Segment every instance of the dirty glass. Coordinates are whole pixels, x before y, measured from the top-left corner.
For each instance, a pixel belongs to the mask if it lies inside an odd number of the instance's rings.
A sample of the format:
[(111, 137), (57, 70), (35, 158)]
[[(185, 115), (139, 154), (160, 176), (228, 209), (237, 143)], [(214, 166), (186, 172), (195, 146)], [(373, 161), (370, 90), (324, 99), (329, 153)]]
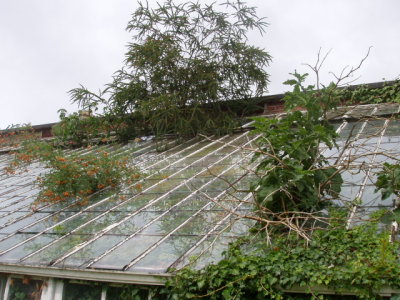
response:
[(152, 299), (150, 298), (149, 297), (149, 289), (145, 289), (140, 286), (136, 286), (131, 285), (127, 286), (123, 286), (121, 287), (111, 286), (107, 287), (106, 295), (106, 299), (109, 300), (132, 299), (132, 300), (137, 299)]
[[(96, 149), (106, 149), (111, 153), (130, 153), (132, 164), (140, 167), (144, 174), (143, 178), (132, 186), (124, 186), (117, 190), (102, 191), (91, 197), (90, 207), (77, 207), (73, 198), (61, 203), (40, 205), (35, 213), (30, 209), (38, 191), (32, 184), (39, 173), (46, 171), (37, 163), (31, 165), (31, 171), (17, 176), (0, 177), (0, 262), (51, 265), (58, 267), (95, 268), (155, 273), (166, 272), (169, 267), (182, 266), (189, 263), (191, 257), (200, 253), (206, 253), (195, 262), (196, 267), (218, 260), (230, 241), (246, 234), (255, 222), (239, 216), (252, 214), (252, 195), (248, 188), (255, 176), (251, 173), (258, 161), (251, 161), (252, 153), (237, 146), (250, 145), (255, 136), (247, 133), (241, 133), (236, 135), (226, 136), (213, 141), (203, 138), (197, 138), (179, 144), (172, 140), (156, 143), (150, 140), (123, 146), (102, 146), (91, 149), (75, 149), (74, 153), (87, 153)], [(351, 142), (338, 163), (347, 163), (352, 167), (342, 172), (344, 182), (339, 199), (328, 198), (340, 206), (346, 206), (360, 196), (361, 204), (357, 211), (357, 217), (362, 220), (362, 213), (393, 205), (394, 196), (381, 201), (381, 194), (375, 190), (374, 183), (383, 162), (395, 162), (400, 155), (400, 121), (374, 117), (388, 115), (399, 108), (398, 104), (394, 105), (384, 104), (338, 109), (335, 113), (337, 117), (347, 114), (347, 122), (337, 118), (334, 122), (335, 129), (339, 129), (338, 145), (342, 146), (347, 141)], [(329, 149), (321, 143), (324, 156), (335, 162), (340, 152), (337, 148)], [(0, 155), (0, 165), (5, 165), (8, 157)], [(355, 117), (368, 116), (357, 122)], [(245, 198), (248, 203), (241, 203)]]
[(166, 272), (170, 265), (171, 265), (181, 256), (195, 244), (200, 238), (195, 236), (171, 236), (147, 254), (144, 258), (140, 260), (129, 269), (130, 271), (150, 273), (162, 273)]
[(103, 257), (91, 266), (95, 268), (114, 269), (122, 269), (123, 267), (160, 240), (163, 237), (159, 236), (137, 235), (128, 240), (124, 243), (115, 249), (108, 253)]
[(44, 287), (44, 282), (40, 280), (34, 280), (27, 277), (22, 278), (10, 278), (10, 286), (8, 294), (8, 300), (35, 300), (40, 299), (42, 293), (43, 285)]
[(102, 289), (100, 285), (88, 284), (82, 284), (70, 282), (65, 282), (64, 284), (63, 295), (62, 299), (65, 300), (75, 300), (79, 299), (90, 300), (101, 300), (101, 295)]
[(89, 263), (89, 262), (105, 252), (125, 238), (125, 236), (110, 235), (106, 235), (101, 237), (65, 259), (57, 264), (55, 266), (64, 267), (78, 267), (85, 264)]

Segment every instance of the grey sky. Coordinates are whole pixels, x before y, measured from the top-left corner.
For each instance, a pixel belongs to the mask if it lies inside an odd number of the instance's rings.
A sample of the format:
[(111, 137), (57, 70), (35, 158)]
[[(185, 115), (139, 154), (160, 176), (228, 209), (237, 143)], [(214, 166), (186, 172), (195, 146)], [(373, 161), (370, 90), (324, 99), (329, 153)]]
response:
[[(82, 84), (93, 90), (97, 90), (110, 81), (112, 73), (122, 66), (125, 48), (130, 36), (124, 29), (138, 3), (128, 0), (1, 0), (0, 8), (0, 129), (10, 124), (25, 123), (40, 124), (58, 121), (57, 109), (66, 108), (70, 113), (78, 108), (70, 104), (67, 91)], [(269, 24), (266, 34), (262, 37), (250, 35), (250, 40), (258, 46), (265, 48), (273, 57), (273, 61), (268, 71), (271, 75), (271, 83), (269, 89), (271, 94), (283, 92), (285, 88), (282, 83), (294, 69), (307, 72), (304, 62), (314, 63), (319, 47), (325, 52), (333, 48), (322, 71), (324, 82), (329, 81), (328, 71), (339, 72), (345, 65), (356, 65), (366, 53), (369, 46), (373, 46), (370, 56), (359, 73), (362, 77), (355, 83), (365, 83), (397, 78), (400, 74), (400, 41), (399, 37), (400, 25), (400, 0), (249, 0), (248, 3), (259, 7), (258, 14), (266, 17)]]

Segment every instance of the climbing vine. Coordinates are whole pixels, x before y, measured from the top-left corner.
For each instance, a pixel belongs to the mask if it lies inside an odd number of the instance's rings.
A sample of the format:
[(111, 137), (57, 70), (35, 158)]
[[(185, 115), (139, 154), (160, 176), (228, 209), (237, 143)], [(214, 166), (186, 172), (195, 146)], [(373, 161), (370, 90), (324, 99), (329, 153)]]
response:
[[(293, 87), (293, 91), (285, 95), (285, 115), (278, 118), (255, 118), (255, 133), (261, 135), (257, 142), (258, 148), (254, 148), (257, 180), (253, 182), (251, 189), (255, 197), (255, 214), (247, 216), (257, 222), (252, 235), (231, 245), (220, 262), (198, 270), (187, 268), (178, 271), (166, 286), (172, 299), (306, 299), (325, 299), (331, 297), (323, 294), (328, 290), (339, 295), (352, 293), (359, 298), (380, 299), (379, 292), (383, 287), (400, 288), (399, 243), (390, 238), (390, 230), (382, 225), (396, 216), (395, 212), (382, 210), (369, 216), (360, 224), (348, 224), (348, 210), (344, 207), (335, 207), (332, 200), (337, 197), (342, 185), (341, 168), (322, 154), (321, 145), (329, 149), (336, 147), (337, 135), (333, 127), (325, 118), (327, 112), (337, 106), (342, 98), (335, 83), (318, 90), (313, 86), (302, 86), (306, 76), (294, 73), (294, 79), (285, 82)], [(383, 191), (383, 199), (393, 193), (398, 194), (399, 169), (385, 164), (384, 170), (378, 177), (377, 187)]]
[(344, 103), (348, 105), (351, 104), (370, 104), (377, 103), (400, 102), (400, 80), (398, 79), (391, 82), (384, 83), (382, 87), (372, 88), (367, 85), (362, 85), (355, 88), (351, 88), (351, 87), (338, 90), (337, 89), (337, 93)]
[[(184, 269), (178, 272), (176, 276), (170, 280), (167, 286), (173, 299), (274, 299), (307, 298), (299, 295), (293, 294), (287, 291), (303, 291), (309, 298), (318, 299), (329, 299), (329, 296), (322, 296), (319, 287), (326, 287), (340, 295), (344, 292), (356, 294), (360, 298), (372, 299), (379, 298), (378, 292), (383, 287), (400, 288), (400, 263), (398, 259), (399, 243), (389, 243), (388, 233), (384, 231), (379, 232), (377, 223), (378, 213), (372, 218), (376, 220), (346, 230), (344, 220), (338, 214), (337, 219), (333, 218), (329, 228), (322, 230), (316, 230), (313, 235), (313, 239), (309, 242), (296, 235), (274, 236), (270, 245), (253, 237), (230, 246), (223, 259), (217, 264), (208, 266), (201, 270)], [(386, 212), (379, 212), (380, 216)]]
[[(323, 196), (338, 194), (343, 181), (337, 168), (329, 165), (327, 160), (320, 152), (321, 143), (325, 143), (328, 148), (334, 147), (337, 135), (333, 127), (324, 117), (325, 113), (335, 107), (339, 99), (332, 93), (334, 86), (318, 91), (313, 86), (303, 87), (307, 74), (303, 75), (294, 73), (295, 80), (286, 80), (286, 84), (293, 85), (293, 92), (287, 93), (284, 98), (286, 114), (284, 118), (255, 118), (255, 133), (262, 134), (258, 141), (258, 150), (253, 158), (260, 161), (257, 167), (258, 180), (254, 182), (253, 187), (257, 204), (274, 212), (296, 211), (309, 212), (319, 211), (327, 205), (328, 201), (323, 201)], [(298, 110), (300, 107), (303, 111)]]

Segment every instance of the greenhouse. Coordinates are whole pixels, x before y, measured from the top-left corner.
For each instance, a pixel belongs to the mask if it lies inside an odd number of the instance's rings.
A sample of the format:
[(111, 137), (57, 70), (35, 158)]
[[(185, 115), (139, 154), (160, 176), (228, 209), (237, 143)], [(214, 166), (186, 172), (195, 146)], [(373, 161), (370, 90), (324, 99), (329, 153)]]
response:
[[(249, 190), (249, 183), (254, 176), (255, 163), (253, 157), (257, 135), (253, 134), (249, 122), (234, 134), (216, 137), (197, 137), (182, 143), (170, 139), (160, 142), (147, 137), (125, 145), (102, 145), (65, 151), (73, 153), (94, 153), (105, 150), (112, 155), (123, 153), (129, 155), (131, 164), (139, 167), (143, 177), (132, 185), (116, 191), (107, 189), (93, 195), (87, 205), (82, 206), (76, 205), (76, 199), (32, 206), (39, 189), (34, 183), (38, 175), (47, 171), (38, 163), (32, 163), (26, 173), (11, 175), (0, 173), (0, 262), (1, 282), (0, 299), (78, 299), (77, 295), (87, 295), (87, 299), (117, 299), (126, 288), (127, 284), (136, 288), (135, 293), (142, 299), (151, 299), (154, 295), (153, 286), (162, 286), (173, 270), (189, 265), (193, 268), (199, 268), (220, 260), (229, 243), (246, 234), (253, 224), (251, 219), (242, 217), (253, 214), (252, 194)], [(331, 150), (321, 144), (321, 152), (334, 161), (349, 162), (349, 167), (342, 174), (344, 182), (340, 197), (332, 200), (341, 207), (355, 199), (360, 199), (360, 204), (353, 207), (348, 223), (360, 221), (367, 213), (383, 207), (393, 208), (393, 197), (382, 201), (380, 193), (375, 191), (376, 174), (381, 169), (383, 162), (390, 162), (400, 155), (400, 121), (393, 117), (400, 112), (400, 104), (371, 104), (340, 108), (330, 114), (330, 118), (340, 136), (338, 143), (347, 147)], [(5, 168), (13, 156), (4, 148), (0, 157), (0, 169)]]

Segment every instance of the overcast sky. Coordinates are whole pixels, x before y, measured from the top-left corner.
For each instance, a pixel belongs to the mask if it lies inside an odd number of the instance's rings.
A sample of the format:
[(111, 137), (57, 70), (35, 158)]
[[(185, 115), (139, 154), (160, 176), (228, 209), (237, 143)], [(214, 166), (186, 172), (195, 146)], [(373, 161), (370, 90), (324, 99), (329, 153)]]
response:
[[(90, 89), (97, 90), (110, 81), (112, 74), (122, 66), (126, 45), (130, 39), (130, 34), (124, 31), (131, 14), (137, 6), (137, 2), (129, 0), (0, 0), (0, 129), (12, 124), (30, 123), (34, 125), (58, 121), (57, 109), (65, 108), (70, 112), (77, 110), (76, 106), (70, 104), (67, 91), (82, 84)], [(395, 79), (400, 76), (400, 0), (249, 0), (248, 3), (258, 7), (258, 15), (266, 17), (269, 24), (266, 34), (262, 37), (255, 35), (249, 36), (251, 42), (268, 51), (274, 58), (268, 70), (270, 78), (269, 94), (282, 93), (285, 89), (282, 83), (294, 69), (301, 71), (308, 71), (302, 63), (314, 63), (319, 49), (325, 52), (332, 49), (322, 71), (324, 81), (329, 82), (329, 71), (338, 72), (347, 65), (357, 65), (370, 46), (374, 47), (359, 73), (361, 77), (356, 83), (364, 83)], [(156, 1), (149, 1), (150, 5)]]

